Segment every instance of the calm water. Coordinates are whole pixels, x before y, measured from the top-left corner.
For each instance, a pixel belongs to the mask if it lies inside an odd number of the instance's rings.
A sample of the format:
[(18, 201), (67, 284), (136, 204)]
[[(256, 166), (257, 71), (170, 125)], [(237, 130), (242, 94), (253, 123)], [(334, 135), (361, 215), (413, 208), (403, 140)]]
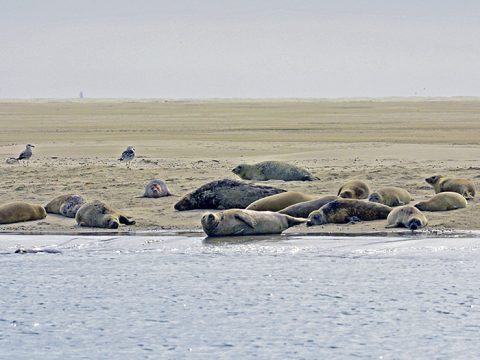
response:
[[(0, 235), (0, 359), (246, 359), (251, 358), (274, 359), (331, 359), (340, 358), (397, 359), (440, 358), (473, 359), (480, 356), (480, 238), (470, 237), (440, 238), (416, 237), (262, 237), (246, 242), (207, 242), (200, 236), (177, 236), (165, 234), (160, 236), (138, 236), (126, 237), (18, 236)], [(18, 247), (59, 249), (61, 253), (14, 254)]]

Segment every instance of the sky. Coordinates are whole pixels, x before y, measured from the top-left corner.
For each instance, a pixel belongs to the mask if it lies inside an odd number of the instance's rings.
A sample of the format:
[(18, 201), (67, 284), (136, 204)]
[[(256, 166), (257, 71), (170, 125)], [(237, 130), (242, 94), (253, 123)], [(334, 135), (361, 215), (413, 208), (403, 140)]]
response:
[(400, 1), (360, 0), (325, 1), (321, 0), (135, 0), (0, 0), (0, 98), (77, 98), (81, 90), (86, 98), (330, 98), (357, 97), (420, 96), (480, 96), (480, 1), (404, 0)]

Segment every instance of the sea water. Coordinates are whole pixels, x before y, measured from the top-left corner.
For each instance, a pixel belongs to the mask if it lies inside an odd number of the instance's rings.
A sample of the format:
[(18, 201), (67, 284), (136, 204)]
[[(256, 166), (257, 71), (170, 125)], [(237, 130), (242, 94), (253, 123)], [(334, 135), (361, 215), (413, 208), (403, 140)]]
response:
[[(480, 240), (477, 234), (443, 237), (433, 235), (392, 237), (272, 236), (210, 240), (200, 235), (165, 234), (144, 236), (60, 236), (0, 235), (0, 359), (343, 359), (347, 358), (364, 359), (473, 359), (480, 357)], [(29, 254), (14, 253), (18, 247), (29, 249)]]

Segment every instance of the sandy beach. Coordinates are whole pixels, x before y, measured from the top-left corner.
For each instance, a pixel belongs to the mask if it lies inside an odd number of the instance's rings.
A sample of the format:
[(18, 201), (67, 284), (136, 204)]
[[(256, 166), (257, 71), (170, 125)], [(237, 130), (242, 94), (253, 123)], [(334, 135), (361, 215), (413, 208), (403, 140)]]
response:
[[(173, 205), (185, 194), (210, 181), (226, 178), (238, 179), (230, 170), (240, 163), (253, 163), (266, 160), (281, 160), (306, 168), (321, 180), (313, 182), (294, 182), (272, 181), (264, 183), (284, 189), (321, 195), (333, 195), (346, 180), (361, 179), (367, 182), (372, 190), (386, 186), (399, 186), (408, 190), (417, 201), (432, 197), (434, 191), (423, 179), (428, 176), (441, 174), (472, 179), (480, 190), (480, 99), (442, 99), (327, 100), (249, 101), (174, 101), (94, 100), (62, 101), (48, 100), (0, 102), (0, 169), (1, 173), (0, 202), (27, 201), (44, 205), (56, 196), (67, 193), (77, 193), (91, 200), (103, 200), (137, 220), (137, 226), (121, 227), (119, 231), (182, 230), (201, 231), (200, 218), (204, 210), (180, 212), (174, 210)], [(427, 213), (429, 230), (480, 230), (480, 208), (478, 196), (464, 209), (438, 213)], [(102, 230), (77, 228), (75, 220), (49, 214), (45, 220), (0, 226), (0, 232), (51, 233), (71, 233)], [(311, 227), (299, 226), (289, 229), (288, 233), (343, 233), (384, 231), (384, 220), (354, 224)], [(174, 196), (156, 199), (141, 198), (145, 186), (153, 177), (165, 180)], [(28, 142), (35, 145), (34, 155), (27, 167), (21, 164), (8, 165), (5, 160), (20, 153)], [(138, 153), (130, 169), (117, 160), (127, 145), (133, 145)]]

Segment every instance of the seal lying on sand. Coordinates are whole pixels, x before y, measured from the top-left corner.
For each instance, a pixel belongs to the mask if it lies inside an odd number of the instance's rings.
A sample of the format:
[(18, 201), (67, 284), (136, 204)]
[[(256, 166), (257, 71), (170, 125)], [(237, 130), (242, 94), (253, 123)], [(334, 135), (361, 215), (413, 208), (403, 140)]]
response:
[(47, 214), (43, 206), (21, 202), (12, 202), (0, 206), (0, 224), (7, 224), (35, 220), (39, 220), (45, 218)]
[(299, 192), (294, 192), (288, 191), (286, 192), (269, 196), (255, 201), (249, 205), (246, 209), (248, 210), (263, 211), (278, 211), (283, 209), (291, 205), (315, 199), (317, 198), (317, 196), (309, 195)]
[(307, 219), (294, 218), (290, 216), (267, 211), (258, 212), (250, 210), (232, 209), (214, 213), (212, 212), (204, 214), (201, 220), (203, 229), (208, 236), (221, 236), (244, 235), (279, 234), (290, 227), (306, 222)]
[(253, 202), (261, 198), (280, 193), (285, 192), (285, 190), (273, 187), (250, 184), (234, 180), (224, 179), (207, 183), (196, 190), (186, 195), (175, 204), (174, 208), (179, 211), (198, 209), (225, 209), (236, 208), (243, 209)]
[(454, 192), (442, 192), (437, 194), (428, 200), (419, 202), (414, 206), (418, 209), (424, 211), (445, 211), (463, 208), (467, 207), (467, 200), (463, 196), (458, 193)]
[(247, 164), (241, 164), (235, 167), (232, 172), (245, 180), (253, 180), (262, 181), (273, 180), (296, 181), (311, 181), (318, 180), (318, 178), (314, 176), (306, 170), (299, 167), (282, 162), (276, 161), (267, 161), (251, 165)]
[(113, 209), (104, 203), (99, 201), (92, 201), (81, 206), (76, 215), (75, 219), (80, 226), (91, 227), (95, 227), (115, 229), (119, 227), (120, 224), (130, 225), (134, 225), (135, 221), (128, 218), (128, 217)]
[(397, 207), (391, 211), (387, 218), (387, 223), (386, 228), (390, 228), (402, 226), (410, 229), (411, 230), (416, 230), (424, 227), (427, 225), (428, 221), (424, 214), (419, 210), (415, 207), (410, 205), (406, 205)]
[(378, 190), (378, 191), (371, 193), (368, 199), (369, 201), (374, 202), (380, 203), (389, 206), (394, 207), (408, 204), (412, 199), (411, 195), (407, 190), (397, 187), (386, 187)]
[(147, 184), (145, 188), (144, 197), (151, 198), (156, 198), (170, 196), (174, 195), (172, 194), (171, 194), (166, 184), (163, 180), (153, 179), (155, 180), (152, 180)]
[(435, 193), (448, 192), (455, 192), (460, 194), (468, 200), (473, 199), (476, 192), (475, 187), (472, 181), (467, 179), (457, 178), (439, 175), (435, 175), (425, 179), (427, 183), (433, 186)]
[(354, 199), (366, 199), (369, 194), (369, 189), (368, 185), (364, 182), (359, 180), (354, 180), (346, 183), (340, 188), (337, 195), (343, 198)]
[(45, 206), (45, 210), (49, 213), (59, 214), (60, 215), (71, 218), (75, 218), (75, 216), (78, 210), (86, 201), (84, 198), (79, 195), (71, 194), (67, 194), (65, 195), (61, 195), (57, 197), (52, 200)]
[(392, 208), (382, 204), (362, 201), (354, 199), (339, 199), (328, 203), (318, 210), (312, 212), (309, 216), (309, 221), (307, 222), (307, 226), (318, 225), (329, 223), (345, 223), (361, 221), (366, 221), (382, 219), (386, 219)]
[(319, 209), (326, 204), (340, 198), (336, 196), (326, 196), (312, 200), (299, 203), (289, 206), (279, 211), (279, 213), (301, 218), (308, 218), (309, 214), (314, 211)]

